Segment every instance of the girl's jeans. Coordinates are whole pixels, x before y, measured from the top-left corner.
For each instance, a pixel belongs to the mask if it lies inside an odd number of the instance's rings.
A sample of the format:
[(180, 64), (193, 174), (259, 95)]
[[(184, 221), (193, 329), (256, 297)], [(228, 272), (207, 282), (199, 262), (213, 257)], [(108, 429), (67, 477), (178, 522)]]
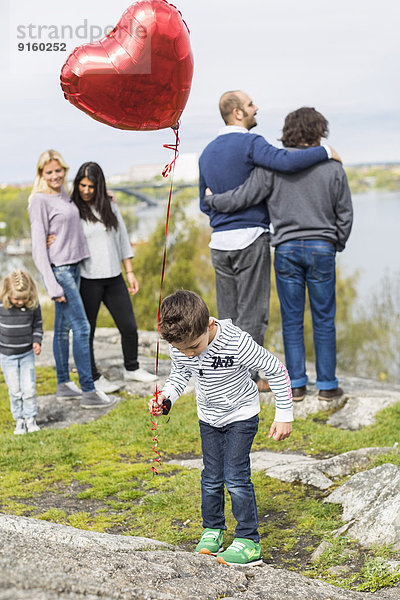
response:
[(79, 263), (75, 264), (52, 267), (56, 279), (63, 289), (66, 302), (55, 302), (55, 316), (53, 346), (57, 375), (57, 383), (63, 383), (69, 381), (69, 330), (73, 331), (73, 352), (74, 360), (78, 373), (80, 386), (83, 392), (94, 390), (94, 386), (91, 369), (89, 340), (90, 336), (90, 328), (79, 291), (80, 275)]
[(21, 354), (8, 356), (0, 353), (0, 363), (9, 392), (11, 411), (12, 415), (15, 420), (23, 418), (25, 419), (37, 416), (36, 390), (35, 367), (35, 362), (33, 350)]

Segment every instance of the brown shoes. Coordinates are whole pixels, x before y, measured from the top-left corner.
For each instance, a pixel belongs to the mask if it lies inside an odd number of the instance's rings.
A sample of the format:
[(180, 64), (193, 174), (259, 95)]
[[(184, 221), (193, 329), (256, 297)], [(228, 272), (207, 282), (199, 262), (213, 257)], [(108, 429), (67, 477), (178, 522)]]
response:
[(307, 390), (306, 386), (300, 386), (302, 387), (292, 388), (292, 396), (293, 402), (301, 402), (304, 398), (307, 392)]
[(344, 395), (342, 388), (338, 387), (333, 389), (327, 390), (319, 390), (318, 399), (320, 400), (329, 401), (337, 399)]
[(268, 382), (260, 378), (259, 378), (256, 383), (257, 387), (259, 392), (270, 392), (271, 390), (269, 385)]
[[(330, 390), (319, 390), (318, 397), (319, 400), (330, 401), (340, 398), (344, 393), (342, 388), (338, 387)], [(292, 388), (292, 396), (293, 402), (301, 402), (304, 398), (307, 393), (307, 389), (306, 386), (301, 386), (303, 387)]]

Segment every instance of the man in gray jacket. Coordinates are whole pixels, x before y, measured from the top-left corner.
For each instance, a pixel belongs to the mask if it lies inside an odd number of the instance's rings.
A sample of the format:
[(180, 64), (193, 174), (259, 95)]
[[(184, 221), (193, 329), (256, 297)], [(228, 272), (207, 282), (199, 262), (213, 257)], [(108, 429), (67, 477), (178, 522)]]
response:
[[(340, 397), (343, 393), (336, 378), (335, 281), (335, 251), (342, 251), (350, 234), (353, 216), (351, 197), (346, 175), (341, 164), (335, 161), (326, 161), (294, 174), (278, 173), (267, 169), (255, 168), (246, 182), (241, 186), (225, 193), (205, 196), (205, 200), (211, 208), (220, 212), (232, 212), (265, 201), (266, 196), (271, 223), (271, 245), (276, 247), (274, 262), (278, 295), (280, 300), (286, 363), (291, 380), (294, 401), (302, 401), (305, 395), (307, 382), (303, 328), (305, 300), (305, 286), (307, 285), (312, 316), (317, 378), (316, 384), (319, 391), (319, 399), (330, 400)], [(295, 152), (305, 147), (318, 146), (322, 137), (328, 136), (328, 121), (314, 108), (303, 107), (289, 114), (285, 120), (282, 139), (283, 145)]]

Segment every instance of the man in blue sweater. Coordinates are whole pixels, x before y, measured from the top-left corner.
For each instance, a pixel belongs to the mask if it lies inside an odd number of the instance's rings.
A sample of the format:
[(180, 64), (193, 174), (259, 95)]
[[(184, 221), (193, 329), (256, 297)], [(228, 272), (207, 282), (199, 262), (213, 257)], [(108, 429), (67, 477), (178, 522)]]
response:
[[(211, 257), (216, 276), (217, 309), (219, 319), (231, 318), (234, 324), (251, 334), (255, 341), (263, 347), (269, 312), (270, 280), (269, 217), (267, 206), (265, 202), (231, 213), (221, 213), (209, 207), (204, 201), (205, 191), (208, 186), (216, 194), (232, 189), (244, 182), (255, 166), (265, 167), (288, 173), (300, 171), (325, 160), (338, 157), (329, 146), (312, 147), (300, 152), (291, 152), (285, 149), (278, 149), (269, 144), (262, 136), (248, 133), (257, 125), (256, 114), (258, 109), (248, 95), (242, 91), (231, 91), (223, 94), (219, 104), (221, 115), (226, 125), (215, 139), (207, 145), (199, 159), (200, 177), (200, 209), (209, 216), (212, 231), (210, 245)], [(267, 383), (254, 373), (254, 378), (260, 391), (269, 390)]]

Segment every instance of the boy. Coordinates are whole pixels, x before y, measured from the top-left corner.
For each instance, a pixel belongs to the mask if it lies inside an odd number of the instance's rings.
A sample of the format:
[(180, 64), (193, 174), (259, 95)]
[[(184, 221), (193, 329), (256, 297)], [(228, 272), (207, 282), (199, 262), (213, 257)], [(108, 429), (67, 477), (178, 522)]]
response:
[(262, 563), (256, 504), (253, 485), (251, 481), (250, 456), (251, 445), (257, 432), (260, 407), (257, 385), (251, 378), (250, 370), (258, 369), (265, 372), (277, 402), (275, 419), (268, 434), (276, 441), (287, 438), (291, 434), (292, 408), (291, 386), (287, 370), (278, 359), (256, 343), (250, 335), (232, 324), (231, 319), (219, 320), (210, 317), (208, 309), (203, 300), (192, 291), (179, 290), (164, 299), (161, 307), (159, 329), (161, 336), (171, 344), (172, 365), (170, 374), (158, 398), (150, 401), (149, 408), (153, 414), (167, 413), (184, 390), (191, 376), (195, 378), (198, 413), (204, 465), (201, 478), (203, 534), (196, 548), (196, 553), (217, 555), (223, 548), (223, 532), (226, 528), (224, 513), (224, 483), (230, 495), (233, 514), (237, 522), (234, 542), (217, 556), (221, 564), (254, 566)]

